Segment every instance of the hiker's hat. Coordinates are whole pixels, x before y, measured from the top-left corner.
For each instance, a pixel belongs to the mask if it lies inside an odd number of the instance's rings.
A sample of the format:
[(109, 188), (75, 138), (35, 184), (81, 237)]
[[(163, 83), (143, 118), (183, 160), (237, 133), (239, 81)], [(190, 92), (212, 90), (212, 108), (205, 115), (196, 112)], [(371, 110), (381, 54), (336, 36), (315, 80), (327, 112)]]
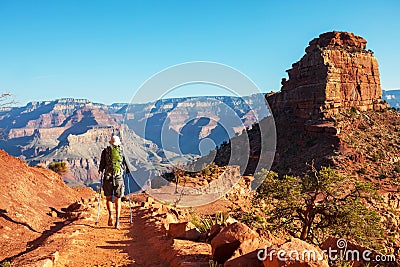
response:
[(112, 136), (109, 142), (111, 145), (117, 146), (121, 145), (121, 142), (119, 137), (115, 135), (113, 136)]

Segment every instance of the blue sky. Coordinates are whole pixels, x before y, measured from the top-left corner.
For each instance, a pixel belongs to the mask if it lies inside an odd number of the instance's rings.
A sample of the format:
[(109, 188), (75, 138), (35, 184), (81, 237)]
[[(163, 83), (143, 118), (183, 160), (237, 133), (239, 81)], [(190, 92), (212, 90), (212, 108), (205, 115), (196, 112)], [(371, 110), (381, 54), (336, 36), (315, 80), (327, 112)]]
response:
[[(398, 74), (400, 37), (400, 1), (233, 1), (151, 1), (112, 1), (90, 0), (83, 1), (69, 0), (48, 1), (42, 0), (22, 1), (0, 0), (0, 92), (11, 92), (20, 104), (38, 100), (50, 100), (63, 97), (85, 98), (109, 104), (115, 102), (129, 102), (135, 91), (150, 76), (169, 66), (190, 61), (211, 61), (226, 64), (239, 70), (248, 76), (264, 91), (279, 90), (281, 78), (286, 77), (285, 70), (301, 58), (309, 41), (327, 30), (350, 31), (367, 39), (367, 48), (372, 49), (379, 62), (383, 89), (400, 89), (400, 79)], [(207, 88), (201, 93), (210, 94), (213, 88)], [(181, 90), (179, 95), (193, 94)]]

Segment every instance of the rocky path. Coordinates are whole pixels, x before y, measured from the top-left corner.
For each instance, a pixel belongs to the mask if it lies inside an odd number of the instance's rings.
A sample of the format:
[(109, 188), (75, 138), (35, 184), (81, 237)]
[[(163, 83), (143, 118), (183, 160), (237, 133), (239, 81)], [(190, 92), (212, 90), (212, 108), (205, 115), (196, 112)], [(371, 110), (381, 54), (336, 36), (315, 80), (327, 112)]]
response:
[(67, 220), (49, 236), (42, 240), (33, 250), (12, 259), (12, 266), (44, 266), (48, 267), (75, 266), (144, 266), (148, 267), (155, 266), (187, 266), (194, 263), (198, 266), (209, 266), (208, 262), (210, 258), (211, 249), (209, 244), (195, 242), (187, 240), (176, 240), (166, 234), (166, 228), (169, 223), (178, 221), (177, 212), (154, 201), (143, 196), (135, 196), (136, 200), (132, 205), (133, 223), (129, 224), (129, 205), (126, 201), (122, 206), (121, 219), (121, 229), (116, 229), (107, 225), (108, 215), (103, 200), (99, 224), (95, 225), (97, 210), (97, 204), (94, 200), (81, 206), (76, 218)]
[(138, 207), (133, 207), (133, 225), (129, 224), (129, 207), (124, 206), (122, 210), (121, 225), (121, 229), (117, 230), (112, 227), (107, 226), (107, 215), (103, 214), (98, 225), (94, 225), (77, 223), (75, 227), (82, 227), (74, 240), (75, 246), (69, 247), (67, 251), (60, 252), (60, 257), (55, 266), (163, 266), (161, 261), (158, 256), (158, 251), (156, 251), (152, 245), (148, 243), (149, 238), (153, 238), (157, 234), (152, 231), (145, 231), (144, 219), (141, 218), (141, 214)]
[(133, 207), (133, 223), (129, 224), (129, 203), (123, 203), (121, 215), (121, 229), (116, 229), (107, 225), (108, 216), (105, 207), (105, 202), (103, 202), (99, 224), (95, 226), (95, 221), (97, 213), (96, 203), (88, 204), (92, 207), (81, 217), (76, 220), (63, 222), (65, 225), (46, 239), (34, 250), (15, 258), (12, 262), (13, 266), (53, 266), (57, 267), (66, 266), (159, 266), (170, 266), (160, 259), (159, 254), (161, 247), (170, 247), (171, 242), (162, 231), (156, 231), (155, 226), (149, 227), (148, 223), (149, 219), (153, 214), (152, 210), (139, 207), (138, 205)]

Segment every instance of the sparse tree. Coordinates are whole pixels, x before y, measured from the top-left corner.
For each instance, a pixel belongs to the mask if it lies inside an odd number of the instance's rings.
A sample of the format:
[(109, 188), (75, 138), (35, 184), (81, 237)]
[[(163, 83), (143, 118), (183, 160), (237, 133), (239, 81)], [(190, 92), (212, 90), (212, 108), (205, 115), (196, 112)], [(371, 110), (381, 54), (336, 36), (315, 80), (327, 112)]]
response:
[(274, 172), (263, 170), (256, 175), (258, 179), (265, 179), (259, 189), (254, 204), (262, 209), (271, 229), (284, 228), (295, 237), (315, 243), (319, 243), (330, 234), (351, 239), (363, 244), (373, 245), (372, 241), (382, 236), (383, 232), (378, 213), (366, 206), (379, 202), (380, 198), (374, 184), (360, 181), (353, 178), (340, 175), (337, 171), (323, 166), (318, 172), (312, 165), (312, 173), (303, 177), (288, 176), (280, 177)]
[(184, 181), (185, 184), (186, 182), (185, 176), (185, 172), (184, 165), (181, 163), (177, 163), (174, 167), (173, 165), (172, 171), (173, 179), (175, 183), (175, 193), (178, 193), (178, 186), (180, 182)]

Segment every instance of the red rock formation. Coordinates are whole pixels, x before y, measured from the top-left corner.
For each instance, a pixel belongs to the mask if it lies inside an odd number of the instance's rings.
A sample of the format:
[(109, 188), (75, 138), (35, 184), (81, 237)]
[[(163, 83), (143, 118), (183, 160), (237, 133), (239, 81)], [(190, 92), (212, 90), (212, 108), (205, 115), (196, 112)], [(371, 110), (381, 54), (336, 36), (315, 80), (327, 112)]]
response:
[(306, 49), (306, 53), (299, 62), (294, 63), (288, 71), (289, 79), (283, 79), (281, 92), (266, 97), (274, 113), (279, 112), (285, 112), (292, 113), (296, 116), (304, 119), (327, 117), (336, 114), (341, 110), (355, 107), (361, 111), (370, 110), (378, 110), (388, 106), (382, 102), (382, 92), (379, 74), (378, 63), (371, 50), (365, 50), (367, 41), (363, 38), (347, 32), (328, 32), (311, 41)]

